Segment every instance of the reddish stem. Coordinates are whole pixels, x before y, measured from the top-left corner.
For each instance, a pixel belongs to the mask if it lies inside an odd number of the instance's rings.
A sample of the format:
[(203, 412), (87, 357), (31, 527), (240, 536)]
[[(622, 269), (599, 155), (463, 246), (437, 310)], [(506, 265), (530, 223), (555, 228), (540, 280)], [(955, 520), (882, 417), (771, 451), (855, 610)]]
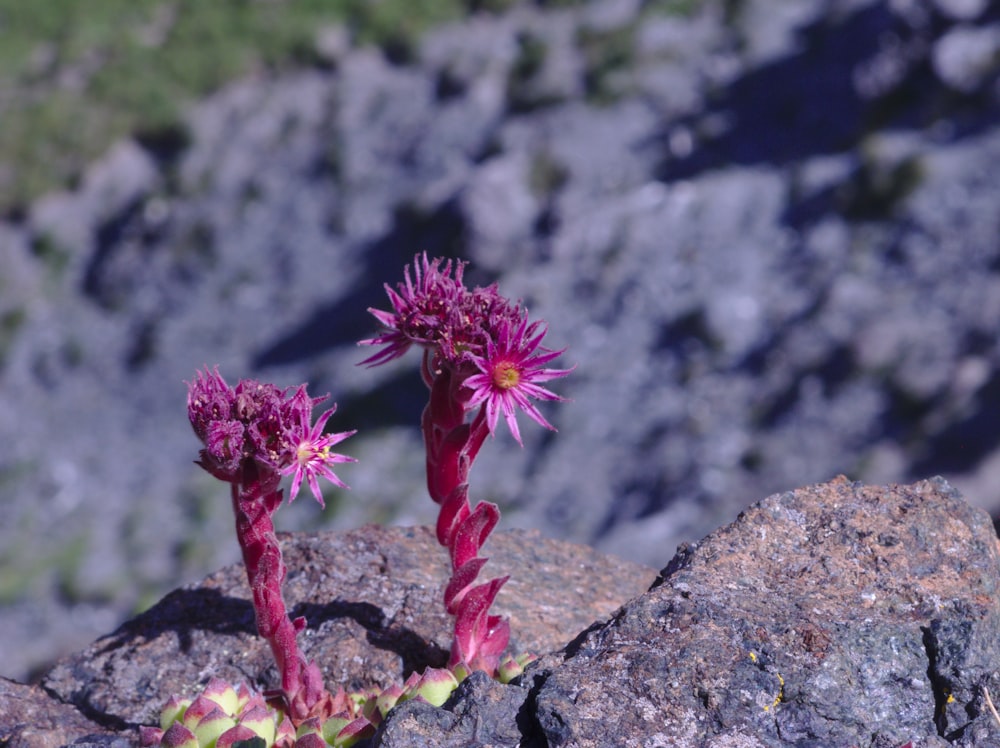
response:
[(427, 485), (432, 499), (441, 506), (436, 530), (439, 543), (449, 549), (452, 566), (452, 577), (445, 589), (444, 600), (447, 611), (456, 617), (450, 667), (463, 663), (471, 670), (485, 670), (492, 675), (509, 638), (509, 625), (497, 616), (489, 616), (488, 611), (507, 577), (473, 585), (486, 559), (477, 555), (500, 518), (496, 504), (481, 502), (473, 510), (468, 500), (468, 476), (472, 464), (489, 431), (484, 411), (481, 407), (470, 423), (466, 423), (465, 394), (461, 378), (447, 367), (433, 375), (426, 359), (423, 368), (425, 380), (430, 379), (430, 398), (421, 419), (427, 457)]
[(258, 632), (269, 644), (281, 676), (281, 688), (294, 723), (304, 719), (316, 704), (328, 695), (320, 683), (317, 689), (315, 673), (311, 672), (297, 644), (297, 634), (306, 624), (302, 617), (292, 620), (288, 616), (281, 588), (286, 576), (286, 569), (271, 517), (283, 498), (278, 487), (280, 476), (276, 471), (263, 468), (254, 459), (246, 459), (242, 466), (242, 481), (232, 484), (232, 501), (236, 522), (236, 530), (252, 595)]

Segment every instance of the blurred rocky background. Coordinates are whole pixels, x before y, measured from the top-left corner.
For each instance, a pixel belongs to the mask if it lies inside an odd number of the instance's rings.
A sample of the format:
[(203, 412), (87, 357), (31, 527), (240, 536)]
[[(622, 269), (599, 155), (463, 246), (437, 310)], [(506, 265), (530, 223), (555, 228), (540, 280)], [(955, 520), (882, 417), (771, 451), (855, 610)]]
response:
[(354, 343), (376, 332), (366, 307), (386, 305), (384, 291), (418, 251), (470, 260), (466, 279), (499, 287), (550, 323), (549, 341), (577, 371), (552, 386), (572, 402), (543, 406), (558, 435), (524, 424), (525, 449), (503, 433), (485, 448), (473, 474), (472, 497), (499, 503), (504, 527), (528, 527), (661, 568), (681, 541), (696, 540), (764, 496), (838, 475), (876, 483), (944, 475), (974, 503), (1000, 515), (1000, 51), (1000, 9), (986, 0), (396, 0), (196, 2), (192, 0), (0, 1), (0, 491), (0, 675), (26, 680), (167, 592), (236, 559), (227, 490), (193, 465), (198, 445), (185, 419), (185, 383), (200, 366), (217, 364), (230, 381), (248, 376), (329, 393), (341, 406), (329, 427), (360, 430), (343, 448), (361, 461), (339, 471), (352, 490), (327, 493), (327, 510), (304, 498), (276, 515), (282, 530), (430, 523), (435, 509), (424, 492), (418, 418), (425, 397), (415, 355), (373, 371), (355, 365), (368, 353)]

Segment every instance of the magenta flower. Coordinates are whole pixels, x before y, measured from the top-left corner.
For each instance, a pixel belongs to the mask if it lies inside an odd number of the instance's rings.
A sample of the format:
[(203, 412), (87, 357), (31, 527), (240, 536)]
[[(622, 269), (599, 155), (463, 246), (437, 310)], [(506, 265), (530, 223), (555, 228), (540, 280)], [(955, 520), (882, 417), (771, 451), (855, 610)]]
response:
[(217, 366), (210, 372), (206, 366), (204, 372), (198, 371), (194, 380), (189, 386), (187, 403), (189, 419), (196, 434), (202, 442), (206, 442), (210, 425), (214, 422), (230, 420), (235, 398), (235, 394), (219, 373)]
[(405, 283), (397, 284), (396, 291), (386, 283), (385, 288), (393, 308), (392, 312), (370, 308), (369, 311), (386, 330), (378, 337), (361, 341), (359, 345), (382, 345), (387, 346), (360, 363), (369, 366), (375, 366), (403, 356), (413, 343), (431, 345), (437, 343), (446, 327), (453, 309), (465, 291), (462, 281), (464, 263), (453, 264), (449, 259), (441, 268), (441, 257), (429, 261), (425, 252), (413, 265), (415, 281), (411, 278), (409, 265), (404, 268)]
[(352, 435), (355, 431), (323, 434), (326, 423), (336, 410), (335, 405), (324, 413), (313, 426), (311, 420), (313, 407), (327, 397), (310, 398), (304, 385), (283, 390), (273, 385), (247, 379), (239, 381), (235, 387), (229, 387), (216, 369), (210, 371), (206, 368), (189, 384), (188, 407), (190, 419), (196, 433), (205, 445), (198, 463), (213, 475), (228, 482), (242, 481), (245, 460), (257, 461), (266, 472), (293, 476), (289, 500), (295, 499), (304, 479), (321, 506), (325, 506), (317, 479), (322, 476), (342, 489), (347, 487), (334, 472), (330, 465), (357, 460), (332, 452), (331, 447)]
[(530, 401), (528, 397), (542, 400), (561, 401), (565, 399), (542, 387), (538, 383), (565, 376), (574, 369), (548, 369), (543, 366), (563, 353), (540, 346), (547, 329), (539, 322), (527, 324), (527, 315), (523, 315), (516, 327), (506, 318), (499, 323), (495, 340), (488, 341), (484, 355), (471, 355), (470, 359), (481, 373), (470, 375), (463, 384), (474, 392), (466, 405), (471, 408), (484, 402), (489, 432), (494, 435), (499, 416), (502, 412), (513, 436), (523, 446), (516, 418), (516, 410), (520, 409), (538, 424), (550, 430), (556, 430)]
[(293, 399), (301, 394), (310, 407), (296, 409), (297, 421), (291, 428), (286, 436), (294, 451), (288, 464), (279, 470), (280, 474), (293, 476), (289, 494), (289, 503), (295, 498), (304, 478), (320, 506), (326, 508), (317, 479), (319, 475), (341, 488), (348, 488), (334, 472), (330, 465), (339, 463), (356, 462), (355, 458), (331, 452), (329, 448), (354, 434), (356, 430), (344, 432), (325, 434), (323, 430), (328, 420), (336, 411), (336, 405), (325, 411), (314, 424), (310, 427), (311, 405), (326, 398), (311, 399), (306, 396), (303, 387), (296, 394)]
[(235, 420), (216, 420), (208, 423), (206, 433), (206, 454), (214, 460), (213, 464), (216, 470), (224, 474), (234, 474), (239, 468), (243, 455), (245, 428), (242, 422)]

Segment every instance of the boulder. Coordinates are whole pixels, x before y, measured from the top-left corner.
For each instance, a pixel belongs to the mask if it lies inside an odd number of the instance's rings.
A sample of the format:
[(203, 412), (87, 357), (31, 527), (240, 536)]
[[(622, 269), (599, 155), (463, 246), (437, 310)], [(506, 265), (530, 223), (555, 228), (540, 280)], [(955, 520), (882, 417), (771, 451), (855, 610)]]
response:
[(854, 746), (861, 748), (897, 748), (911, 741), (920, 746), (978, 746), (998, 744), (1000, 724), (987, 706), (988, 691), (1000, 692), (996, 663), (1000, 648), (1000, 553), (989, 515), (968, 505), (945, 481), (937, 479), (906, 486), (868, 486), (838, 478), (832, 482), (772, 496), (750, 507), (735, 522), (680, 550), (648, 592), (627, 604), (605, 624), (589, 629), (558, 653), (542, 659), (516, 685), (525, 699), (519, 710), (500, 703), (493, 689), (477, 684), (458, 690), (442, 711), (415, 705), (390, 714), (374, 741), (379, 747), (413, 745), (458, 746), (519, 745), (494, 741), (491, 729), (472, 732), (466, 714), (492, 711), (515, 717), (524, 746), (683, 748), (760, 748)]
[(994, 527), (987, 513), (972, 508), (941, 479), (900, 486), (865, 486), (842, 479), (769, 497), (746, 510), (738, 520), (679, 552), (650, 591), (628, 605), (618, 615), (565, 650), (563, 661), (553, 660), (537, 671), (536, 715), (547, 746), (606, 746), (608, 735), (627, 736), (621, 744), (681, 748), (879, 746), (993, 745), (1000, 741), (1000, 726), (984, 705), (985, 688), (1000, 693), (997, 664), (1000, 653), (1000, 559)]
[[(990, 711), (990, 693), (1000, 693), (1000, 545), (988, 513), (972, 507), (940, 477), (907, 485), (868, 486), (843, 478), (768, 497), (699, 542), (683, 546), (661, 573), (525, 530), (499, 532), (487, 544), (489, 574), (512, 574), (496, 606), (512, 620), (512, 649), (541, 655), (514, 684), (502, 685), (478, 673), (467, 679), (441, 708), (410, 701), (391, 711), (367, 748), (531, 746), (679, 748), (779, 748), (947, 746), (969, 747), (1000, 744), (1000, 721)], [(292, 612), (309, 620), (301, 639), (305, 654), (319, 662), (329, 683), (355, 688), (386, 685), (446, 658), (450, 625), (438, 602), (448, 566), (429, 528), (364, 528), (346, 533), (286, 534), (281, 538), (290, 570), (285, 596)], [(152, 722), (161, 703), (172, 693), (189, 693), (214, 676), (270, 687), (277, 680), (266, 646), (256, 635), (242, 567), (233, 566), (175, 592), (88, 649), (59, 663), (42, 681), (57, 710), (79, 709), (61, 735), (129, 736), (136, 725)], [(37, 701), (42, 690), (10, 685)]]
[(117, 737), (109, 730), (87, 719), (73, 705), (59, 702), (38, 686), (23, 684), (0, 677), (0, 744), (8, 748), (59, 748), (73, 741), (78, 741), (115, 748), (128, 748), (129, 742), (125, 737)]

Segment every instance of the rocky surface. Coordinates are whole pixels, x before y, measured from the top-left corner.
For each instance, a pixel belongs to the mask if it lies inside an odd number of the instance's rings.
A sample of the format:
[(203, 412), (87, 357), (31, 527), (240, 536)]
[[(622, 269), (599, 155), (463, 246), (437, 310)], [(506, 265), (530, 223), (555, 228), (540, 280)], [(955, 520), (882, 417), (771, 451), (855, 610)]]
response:
[(0, 679), (0, 744), (14, 748), (58, 748), (75, 742), (103, 745), (109, 748), (127, 748), (131, 743), (126, 736), (115, 736), (112, 731), (85, 718), (75, 706), (55, 700), (38, 686), (21, 684), (7, 679)]
[[(1000, 725), (985, 705), (984, 689), (1000, 690), (997, 656), (1000, 652), (1000, 552), (989, 516), (971, 507), (946, 483), (937, 479), (906, 486), (868, 487), (842, 480), (773, 496), (749, 508), (737, 521), (678, 553), (655, 586), (600, 627), (592, 628), (563, 650), (528, 671), (520, 688), (524, 703), (519, 711), (474, 687), (454, 695), (449, 715), (418, 705), (389, 716), (379, 746), (518, 746), (518, 741), (494, 740), (489, 727), (478, 733), (458, 715), (495, 708), (498, 720), (516, 714), (523, 746), (686, 748), (797, 748), (932, 746), (986, 746), (1000, 741)], [(402, 731), (396, 740), (388, 739), (397, 723)]]
[(7, 448), (0, 460), (0, 673), (25, 680), (65, 648), (79, 647), (173, 587), (236, 559), (225, 492), (190, 465), (197, 447), (183, 418), (184, 382), (201, 365), (219, 363), (227, 377), (254, 376), (331, 392), (342, 407), (331, 428), (361, 430), (344, 448), (362, 461), (343, 472), (353, 489), (321, 517), (304, 501), (278, 515), (286, 529), (431, 522), (434, 508), (423, 493), (417, 420), (424, 395), (412, 360), (378, 371), (359, 370), (355, 341), (374, 332), (365, 307), (385, 304), (381, 284), (397, 278), (417, 250), (468, 257), (472, 280), (493, 281), (550, 323), (551, 340), (578, 369), (556, 388), (573, 401), (545, 409), (559, 435), (526, 430), (526, 450), (502, 437), (490, 443), (473, 474), (472, 496), (500, 502), (506, 526), (531, 527), (661, 567), (679, 543), (701, 537), (762, 495), (844, 474), (873, 483), (945, 473), (976, 504), (997, 511), (1000, 440), (992, 415), (1000, 405), (1000, 242), (998, 8), (981, 1), (706, 0), (682, 15), (670, 1), (598, 0), (569, 8), (523, 3), (501, 15), (483, 12), (428, 34), (405, 60), (324, 33), (322, 66), (240, 81), (192, 108), (185, 129), (118, 144), (69, 191), (41, 199), (21, 220), (0, 224), (0, 437)]
[(898, 746), (912, 739), (919, 745), (987, 746), (1000, 740), (1000, 726), (984, 705), (983, 687), (1000, 690), (1000, 677), (995, 664), (1000, 651), (1000, 555), (995, 531), (986, 513), (970, 508), (952, 488), (939, 480), (898, 487), (863, 486), (843, 480), (773, 496), (745, 511), (735, 523), (680, 551), (653, 589), (599, 629), (578, 641), (541, 681), (536, 700), (538, 718), (549, 745), (601, 746), (608, 734), (642, 736), (647, 746)]
[[(544, 654), (522, 677), (506, 687), (478, 673), (462, 684), (442, 708), (409, 701), (390, 713), (366, 748), (606, 747), (679, 748), (897, 748), (902, 745), (980, 747), (1000, 742), (1000, 723), (986, 707), (986, 693), (1000, 693), (1000, 546), (988, 514), (971, 506), (943, 479), (884, 487), (840, 479), (768, 497), (698, 543), (683, 547), (661, 574), (584, 548), (515, 531), (493, 537), (489, 570), (514, 574), (497, 607), (511, 616), (515, 647)], [(301, 641), (308, 656), (317, 658), (330, 682), (383, 685), (446, 656), (448, 623), (435, 603), (448, 569), (429, 555), (436, 549), (430, 530), (365, 528), (354, 532), (286, 536), (283, 541), (291, 567), (287, 599), (310, 620)], [(266, 686), (276, 678), (265, 648), (253, 635), (252, 613), (238, 566), (171, 594), (155, 607), (51, 670), (42, 685), (55, 699), (42, 724), (59, 724), (61, 734), (108, 741), (133, 735), (134, 725), (152, 720), (159, 702), (172, 692), (190, 690), (215, 675)], [(9, 684), (7, 691), (39, 699), (40, 688)], [(15, 732), (17, 746), (50, 745)]]
[[(299, 636), (304, 655), (320, 664), (327, 682), (355, 690), (401, 682), (412, 672), (446, 665), (451, 643), (450, 622), (440, 598), (450, 572), (446, 553), (438, 545), (432, 528), (384, 528), (368, 526), (355, 531), (283, 535), (282, 547), (289, 574), (284, 589), (291, 617), (306, 616), (308, 628)], [(43, 678), (41, 686), (61, 700), (73, 704), (97, 723), (120, 728), (157, 723), (160, 708), (171, 694), (188, 694), (214, 676), (264, 689), (274, 687), (277, 677), (269, 647), (257, 634), (243, 565), (234, 565), (213, 574), (199, 584), (174, 591), (147, 612), (60, 663)], [(542, 538), (536, 531), (510, 531), (493, 534), (483, 552), (490, 558), (482, 577), (512, 576), (497, 599), (495, 611), (510, 618), (512, 632), (510, 651), (544, 653), (559, 649), (583, 629), (603, 619), (628, 600), (643, 593), (657, 576), (654, 570), (596, 552), (586, 547)]]

